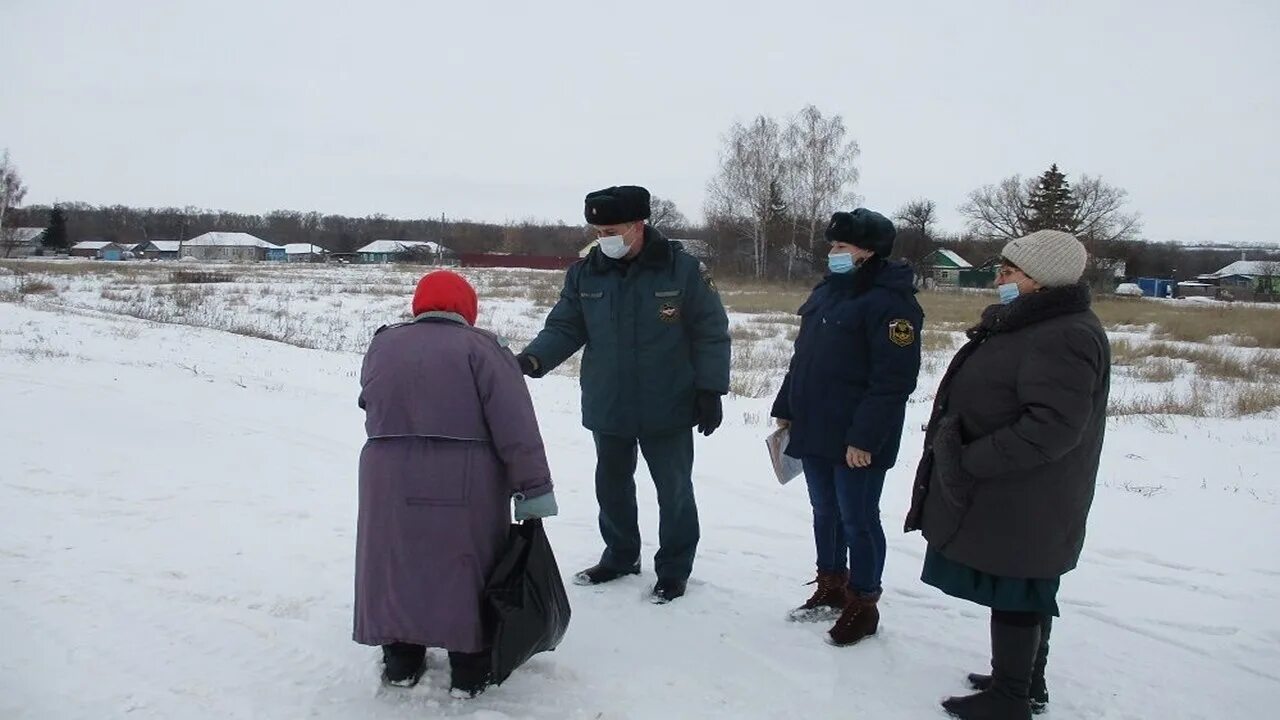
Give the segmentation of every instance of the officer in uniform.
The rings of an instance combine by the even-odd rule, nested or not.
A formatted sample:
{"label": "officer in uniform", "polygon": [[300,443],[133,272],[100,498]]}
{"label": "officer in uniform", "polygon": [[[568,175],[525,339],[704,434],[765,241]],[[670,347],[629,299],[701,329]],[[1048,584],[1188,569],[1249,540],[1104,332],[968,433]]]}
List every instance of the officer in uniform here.
{"label": "officer in uniform", "polygon": [[693,428],[709,436],[723,421],[721,398],[728,391],[730,347],[727,316],[709,272],[701,262],[645,223],[650,214],[650,192],[639,186],[620,186],[589,193],[585,199],[585,218],[598,238],[597,247],[567,270],[564,287],[541,332],[517,358],[527,376],[543,377],[585,346],[581,367],[583,425],[593,432],[597,456],[595,481],[601,534],[606,547],[598,564],[575,575],[577,584],[597,585],[640,573],[641,540],[638,523],[634,472],[642,452],[655,482],[660,509],[659,548],[654,560],[657,581],[652,590],[652,601],[661,605],[684,595],[699,538],[699,525],[692,483]]}

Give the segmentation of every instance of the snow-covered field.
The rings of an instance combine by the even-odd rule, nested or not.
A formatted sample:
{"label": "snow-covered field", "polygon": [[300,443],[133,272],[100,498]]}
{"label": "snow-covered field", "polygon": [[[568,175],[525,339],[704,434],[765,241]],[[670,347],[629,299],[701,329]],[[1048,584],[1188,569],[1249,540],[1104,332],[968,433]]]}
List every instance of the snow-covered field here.
{"label": "snow-covered field", "polygon": [[[963,691],[963,674],[987,666],[987,623],[983,609],[950,599],[918,582],[923,542],[899,532],[929,401],[948,353],[937,351],[908,412],[903,459],[890,476],[882,505],[890,544],[881,635],[854,648],[834,649],[821,642],[825,626],[788,624],[784,612],[808,596],[813,560],[805,489],[775,484],[763,456],[769,400],[785,358],[787,319],[734,315],[741,379],[720,432],[699,442],[695,478],[705,534],[688,597],[662,608],[643,601],[652,572],[600,589],[569,587],[576,615],[562,648],[534,659],[504,685],[471,702],[449,699],[444,657],[434,653],[427,682],[410,692],[379,691],[376,651],[350,642],[356,458],[364,435],[355,401],[360,351],[374,328],[405,313],[412,272],[378,268],[256,270],[246,282],[176,287],[94,270],[0,309],[0,718],[592,718],[939,718],[938,698]],[[1280,698],[1280,553],[1280,436],[1274,411],[1241,419],[1134,416],[1112,420],[1082,567],[1065,578],[1049,667],[1050,719],[1270,718]],[[563,512],[547,524],[564,572],[573,572],[598,558],[590,435],[579,425],[577,385],[572,368],[532,384]],[[470,272],[482,293],[482,323],[520,341],[532,336],[557,288],[554,273]],[[640,480],[646,537],[657,531],[652,489]],[[1118,372],[1116,394],[1144,393],[1152,383]]]}

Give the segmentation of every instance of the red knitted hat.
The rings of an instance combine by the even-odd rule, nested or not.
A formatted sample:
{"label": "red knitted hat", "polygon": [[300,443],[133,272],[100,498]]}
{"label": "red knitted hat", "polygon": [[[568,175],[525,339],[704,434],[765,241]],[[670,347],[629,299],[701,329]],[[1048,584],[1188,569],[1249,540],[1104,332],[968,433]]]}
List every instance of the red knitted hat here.
{"label": "red knitted hat", "polygon": [[426,312],[437,311],[451,312],[462,316],[469,324],[475,326],[478,310],[478,302],[475,290],[465,278],[453,272],[441,270],[429,273],[421,278],[417,285],[412,304],[412,312],[416,316]]}

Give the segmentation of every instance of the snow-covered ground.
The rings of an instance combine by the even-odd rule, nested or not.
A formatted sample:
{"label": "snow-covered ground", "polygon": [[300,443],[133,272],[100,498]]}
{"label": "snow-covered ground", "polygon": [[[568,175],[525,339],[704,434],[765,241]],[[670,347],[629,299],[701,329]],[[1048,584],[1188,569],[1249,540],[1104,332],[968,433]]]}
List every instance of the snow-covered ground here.
{"label": "snow-covered ground", "polygon": [[[887,484],[882,506],[890,543],[881,635],[854,648],[834,649],[821,642],[825,626],[788,624],[784,612],[807,597],[813,567],[809,511],[803,486],[778,487],[763,456],[769,398],[730,398],[724,429],[699,443],[695,479],[705,532],[689,596],[662,608],[643,601],[652,576],[646,547],[646,575],[597,590],[570,586],[575,618],[560,650],[537,657],[504,685],[471,702],[449,699],[444,657],[434,653],[428,679],[411,692],[379,691],[376,651],[350,642],[356,458],[364,435],[355,402],[360,346],[378,324],[399,319],[407,299],[368,279],[357,290],[337,271],[315,271],[314,290],[282,295],[279,283],[257,282],[226,307],[236,322],[319,337],[306,348],[210,328],[153,322],[118,314],[129,303],[91,274],[54,297],[0,306],[0,718],[595,718],[939,718],[938,699],[962,691],[963,674],[987,666],[987,625],[983,609],[948,598],[917,581],[924,547],[920,536],[900,534],[926,411],[945,357],[934,358],[908,413],[903,458]],[[1269,718],[1280,698],[1280,503],[1274,469],[1280,462],[1275,412],[1241,419],[1131,418],[1112,420],[1084,558],[1064,582],[1050,663],[1051,718]],[[598,558],[590,435],[579,426],[577,383],[569,372],[532,383],[563,512],[547,525],[564,573]],[[518,340],[533,334],[546,301],[546,282],[496,274],[481,283],[487,319]],[[782,340],[765,327],[743,343],[757,357],[774,357]],[[650,484],[640,479],[645,536],[656,535],[656,509]],[[1116,391],[1133,393],[1144,384],[1120,374]],[[142,282],[137,294],[161,292]],[[212,307],[207,297],[187,309]]]}

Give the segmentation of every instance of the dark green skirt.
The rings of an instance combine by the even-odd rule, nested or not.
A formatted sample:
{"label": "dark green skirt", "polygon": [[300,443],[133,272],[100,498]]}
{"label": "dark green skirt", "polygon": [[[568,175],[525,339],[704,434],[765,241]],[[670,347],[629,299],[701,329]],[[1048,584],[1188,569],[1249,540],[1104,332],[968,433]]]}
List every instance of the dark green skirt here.
{"label": "dark green skirt", "polygon": [[1015,612],[1029,612],[1058,617],[1059,610],[1056,598],[1060,584],[1060,578],[1043,579],[1037,578],[1015,578],[992,575],[972,568],[947,558],[930,547],[926,553],[921,580],[953,597],[966,600],[997,610]]}

